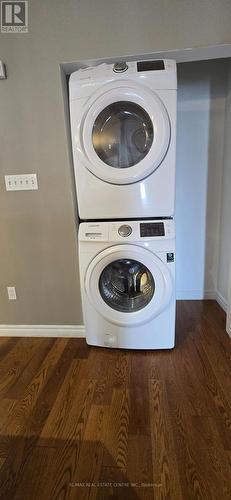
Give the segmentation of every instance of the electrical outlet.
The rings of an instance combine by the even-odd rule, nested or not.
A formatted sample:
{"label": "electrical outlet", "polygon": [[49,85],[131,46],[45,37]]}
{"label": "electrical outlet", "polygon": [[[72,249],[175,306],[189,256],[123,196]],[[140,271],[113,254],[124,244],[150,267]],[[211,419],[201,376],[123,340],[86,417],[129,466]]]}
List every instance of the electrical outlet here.
{"label": "electrical outlet", "polygon": [[2,60],[1,62],[0,60],[0,79],[6,79],[6,70],[5,65]]}
{"label": "electrical outlet", "polygon": [[11,300],[15,300],[17,299],[16,290],[14,286],[9,286],[7,287],[8,299]]}
{"label": "electrical outlet", "polygon": [[36,190],[38,189],[37,176],[36,174],[23,174],[19,175],[5,175],[5,182],[6,190],[9,191],[30,190]]}

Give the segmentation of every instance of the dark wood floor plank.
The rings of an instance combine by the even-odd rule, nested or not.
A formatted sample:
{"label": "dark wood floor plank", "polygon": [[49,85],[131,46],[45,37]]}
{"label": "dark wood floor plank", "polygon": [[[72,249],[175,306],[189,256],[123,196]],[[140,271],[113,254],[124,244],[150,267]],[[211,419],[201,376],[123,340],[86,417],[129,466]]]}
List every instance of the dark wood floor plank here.
{"label": "dark wood floor plank", "polygon": [[0,429],[3,434],[7,433],[14,435],[25,434],[27,422],[31,415],[31,413],[53,369],[63,352],[68,342],[66,339],[62,339],[54,343],[42,364],[32,379],[22,398],[14,402],[8,414],[7,424],[2,426],[0,421]]}
{"label": "dark wood floor plank", "polygon": [[[174,352],[172,356],[171,362],[174,368],[174,381],[177,383],[182,394],[182,399],[191,415],[195,415],[212,416],[216,410],[216,406],[213,397],[207,389],[205,382],[204,373],[203,358],[201,358],[199,351],[196,350],[194,343],[190,336],[188,336],[183,343]],[[211,369],[209,373],[211,374]]]}
{"label": "dark wood floor plank", "polygon": [[83,339],[0,339],[0,500],[102,500],[111,498],[137,500],[230,500],[231,468],[231,341],[225,331],[225,314],[215,301],[181,301],[177,304],[176,349],[164,351],[135,351],[88,347]]}
{"label": "dark wood floor plank", "polygon": [[156,498],[164,498],[174,500],[183,500],[179,479],[178,468],[173,441],[172,429],[167,414],[168,410],[164,382],[153,379],[152,378],[149,382],[150,406],[151,433],[152,449],[153,475],[153,481],[155,485],[156,493]]}
{"label": "dark wood floor plank", "polygon": [[73,339],[69,339],[69,342],[71,346],[72,344],[74,351],[75,349],[75,359],[87,359],[89,355],[91,352],[91,348],[86,342],[84,338],[79,338],[76,346],[76,339],[72,338]]}
{"label": "dark wood floor plank", "polygon": [[198,362],[196,365],[196,356],[200,362],[200,369],[202,374],[199,372],[198,376],[199,381],[206,391],[210,399],[213,403],[213,407],[211,403],[209,407],[214,408],[213,416],[215,416],[216,422],[219,427],[220,432],[224,445],[225,449],[231,449],[231,405],[229,400],[225,396],[222,385],[219,382],[219,371],[217,374],[218,376],[216,376],[205,351],[201,344],[195,345],[194,341],[194,348],[191,352],[192,359],[195,360],[195,366],[198,367],[198,372],[199,368]]}
{"label": "dark wood floor plank", "polygon": [[220,498],[220,499],[225,500],[230,500],[231,493],[230,486],[230,482],[229,478],[231,473],[225,462],[225,454],[218,448],[199,448],[198,453],[196,453],[195,446],[192,450],[193,458],[197,468],[200,472],[204,480],[204,483],[207,484],[207,495],[208,499],[216,500]]}
{"label": "dark wood floor plank", "polygon": [[15,402],[11,399],[1,399],[0,410],[0,422],[1,426],[0,443],[0,470],[8,455],[9,447],[10,447],[8,443],[8,432],[4,433],[3,431],[4,425],[8,424],[8,417],[14,406]]}
{"label": "dark wood floor plank", "polygon": [[176,454],[181,486],[183,493],[183,497],[192,500],[195,498],[209,500],[211,496],[208,484],[207,478],[204,478],[202,471],[197,465],[194,458],[194,451],[197,447],[195,442],[193,448],[191,448],[188,439],[188,419],[183,406],[180,401],[180,397],[177,385],[176,388],[174,384],[167,383],[167,396],[170,409],[172,431],[173,431],[174,446]]}
{"label": "dark wood floor plank", "polygon": [[58,396],[60,390],[65,379],[66,374],[74,358],[76,353],[76,349],[74,350],[72,346],[72,342],[68,340],[66,345],[60,356],[49,375],[46,383],[40,393],[35,405],[32,410],[30,417],[27,423],[27,436],[33,435],[40,434],[51,411]]}
{"label": "dark wood floor plank", "polygon": [[112,396],[113,384],[113,375],[115,367],[115,364],[118,358],[118,351],[111,350],[107,355],[108,349],[92,348],[91,352],[87,361],[84,361],[80,369],[80,377],[85,378],[92,377],[96,382],[95,386],[95,390],[93,400],[93,404],[109,404],[111,400]]}
{"label": "dark wood floor plank", "polygon": [[129,409],[130,399],[129,390],[125,387],[123,388],[115,388],[113,391],[112,401],[110,406],[109,423],[106,434],[105,441],[105,451],[103,463],[104,466],[109,466],[113,467],[126,468],[127,464],[128,442],[129,416]]}
{"label": "dark wood floor plank", "polygon": [[137,434],[139,435],[129,435],[128,442],[128,455],[126,471],[126,475],[127,479],[131,485],[133,485],[134,492],[138,495],[137,496],[143,500],[153,500],[156,490],[159,486],[155,486],[153,483],[153,470],[152,453],[152,449],[151,436],[145,435]]}
{"label": "dark wood floor plank", "polygon": [[83,397],[84,390],[88,385],[88,381],[84,381],[79,380],[79,367],[80,369],[79,361],[75,359],[71,363],[69,367],[57,398],[54,403],[53,407],[52,407],[48,417],[45,422],[40,435],[41,438],[49,439],[53,447],[55,440],[60,438],[65,437],[65,431],[72,417],[73,407],[79,407],[81,404],[81,400],[77,399]]}
{"label": "dark wood floor plank", "polygon": [[0,365],[0,396],[4,397],[12,386],[15,384],[20,377],[22,372],[31,360],[37,349],[37,339],[25,338],[21,338],[15,345],[8,353],[2,361]]}
{"label": "dark wood floor plank", "polygon": [[1,363],[11,349],[16,346],[19,340],[18,338],[8,337],[0,337],[0,361]]}
{"label": "dark wood floor plank", "polygon": [[[231,355],[228,359],[227,352],[223,353],[223,346],[219,339],[219,349],[214,349],[214,335],[215,325],[209,326],[209,330],[210,334],[207,334],[208,322],[203,320],[202,324],[199,329],[198,327],[196,339],[194,339],[194,342],[196,349],[203,350],[205,352],[212,370],[214,371],[214,375],[217,379],[228,401],[229,400],[230,394],[230,382],[231,360]],[[220,335],[220,337],[223,336],[223,331]]]}
{"label": "dark wood floor plank", "polygon": [[[108,360],[112,358],[114,359],[116,354],[113,350],[112,354],[111,350],[107,356],[108,349],[92,347],[89,354],[87,359],[81,360],[80,371],[80,379],[84,379],[91,378],[95,380],[100,379],[107,373],[107,368]],[[117,354],[116,357],[117,359]]]}
{"label": "dark wood floor plank", "polygon": [[[20,482],[22,476],[27,465],[34,447],[36,444],[45,421],[53,404],[65,374],[73,355],[73,349],[69,346],[68,341],[60,343],[62,347],[61,351],[62,353],[56,362],[45,385],[37,398],[35,403],[24,422],[21,413],[16,415],[19,419],[19,424],[14,426],[11,418],[11,431],[8,435],[4,434],[3,439],[6,444],[8,440],[9,454],[0,471],[0,487],[2,494],[8,497],[12,497],[16,490]],[[25,407],[28,412],[28,405]]]}
{"label": "dark wood floor plank", "polygon": [[31,380],[37,372],[40,367],[42,362],[46,357],[54,344],[56,340],[54,339],[37,339],[36,345],[36,349],[33,355],[26,366],[22,370],[18,378],[6,393],[6,397],[14,399],[20,399],[23,395],[31,381]]}
{"label": "dark wood floor plank", "polygon": [[20,483],[19,483],[14,495],[11,500],[24,500],[28,499],[32,500],[50,500],[47,489],[47,484],[49,484],[50,478],[50,471],[56,454],[56,450],[45,446],[39,447],[35,446],[33,450],[21,477]]}
{"label": "dark wood floor plank", "polygon": [[[75,476],[77,469],[80,452],[84,438],[84,434],[91,408],[95,386],[95,382],[92,380],[81,380],[77,396],[73,402],[73,406],[62,432],[62,437],[57,442],[55,459],[50,473],[52,478],[48,486],[49,497],[53,499],[68,498],[71,493],[70,484]],[[48,436],[47,441],[54,443],[53,438]]]}
{"label": "dark wood floor plank", "polygon": [[9,418],[9,415],[12,410],[15,406],[15,402],[16,403],[14,400],[5,398],[1,398],[0,401],[0,432],[1,434],[5,424],[6,425],[8,429]]}
{"label": "dark wood floor plank", "polygon": [[69,497],[75,499],[78,495],[78,499],[83,500],[90,498],[93,500],[97,498],[97,487],[95,484],[99,483],[104,453],[104,444],[105,434],[108,423],[108,419],[109,413],[107,405],[95,405],[93,404],[90,411],[83,438],[83,442],[80,451],[79,456],[74,475],[71,482],[84,484],[89,486],[78,488],[78,490],[73,488]]}
{"label": "dark wood floor plank", "polygon": [[116,361],[114,366],[114,370],[111,372],[113,373],[112,382],[113,387],[123,388],[127,387],[130,383],[131,371],[131,355],[130,351],[126,351],[120,350],[118,354],[118,357]]}
{"label": "dark wood floor plank", "polygon": [[152,365],[153,355],[150,359],[148,352],[137,351],[130,354],[131,362],[131,368],[129,385],[130,395],[129,431],[129,434],[134,435],[142,434],[142,436],[146,435],[150,435],[150,423],[149,400],[148,380],[153,372]]}
{"label": "dark wood floor plank", "polygon": [[216,421],[216,417],[212,416],[207,417],[201,416],[187,416],[187,440],[189,445],[193,450],[196,442],[198,450],[205,449],[223,448],[223,443],[218,430]]}
{"label": "dark wood floor plank", "polygon": [[141,497],[137,493],[134,486],[129,482],[126,469],[111,466],[106,468],[106,466],[102,468],[100,480],[100,485],[97,490],[97,500],[107,500],[111,499],[120,500],[140,500]]}
{"label": "dark wood floor plank", "polygon": [[147,382],[142,384],[138,382],[130,387],[130,400],[129,423],[129,434],[134,435],[134,434],[138,435],[141,434],[142,436],[146,435],[146,436],[150,435],[150,423],[149,400],[149,395],[148,386]]}

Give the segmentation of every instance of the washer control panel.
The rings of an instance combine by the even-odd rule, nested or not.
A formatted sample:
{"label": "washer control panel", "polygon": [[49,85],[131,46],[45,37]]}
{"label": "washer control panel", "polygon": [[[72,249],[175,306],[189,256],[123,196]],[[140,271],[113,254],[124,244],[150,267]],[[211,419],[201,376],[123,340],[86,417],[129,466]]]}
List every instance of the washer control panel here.
{"label": "washer control panel", "polygon": [[152,237],[165,236],[164,222],[145,222],[144,223],[140,223],[140,237]]}
{"label": "washer control panel", "polygon": [[96,243],[107,242],[121,242],[119,243],[141,242],[145,244],[154,240],[162,240],[163,242],[166,240],[175,238],[175,225],[173,219],[163,219],[156,220],[151,220],[110,221],[88,222],[81,222],[79,226],[79,233],[78,237],[79,241],[91,241]]}
{"label": "washer control panel", "polygon": [[127,237],[131,235],[132,231],[132,227],[129,225],[123,224],[125,225],[121,225],[118,230],[118,234],[123,237]]}

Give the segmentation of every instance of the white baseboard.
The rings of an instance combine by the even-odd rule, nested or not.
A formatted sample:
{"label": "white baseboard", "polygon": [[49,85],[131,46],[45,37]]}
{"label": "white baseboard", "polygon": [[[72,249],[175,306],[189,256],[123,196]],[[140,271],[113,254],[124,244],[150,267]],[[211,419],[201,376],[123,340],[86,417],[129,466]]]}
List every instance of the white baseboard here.
{"label": "white baseboard", "polygon": [[228,304],[226,299],[223,297],[219,291],[217,291],[216,295],[216,299],[218,303],[225,312],[227,313],[228,308]]}
{"label": "white baseboard", "polygon": [[[7,325],[0,325],[0,337],[55,337],[60,338],[64,337],[77,338],[85,338],[85,325],[11,325]],[[205,291],[202,297],[200,291],[177,291],[177,300],[196,300],[211,299],[216,300],[225,312],[227,312],[227,302],[224,298],[219,292],[211,291]],[[229,334],[231,337],[231,323],[230,328]]]}
{"label": "white baseboard", "polygon": [[179,300],[201,300],[205,297],[203,297],[203,293],[199,290],[176,290],[176,299]]}
{"label": "white baseboard", "polygon": [[208,290],[204,292],[204,294],[203,298],[205,299],[212,300],[216,300],[223,310],[227,313],[228,303],[227,305],[227,300],[223,297],[219,291],[212,290]]}
{"label": "white baseboard", "polygon": [[205,299],[210,300],[216,300],[225,312],[227,312],[228,305],[227,304],[227,300],[223,297],[219,291],[212,290],[208,290],[203,293],[201,291],[197,290],[193,290],[187,291],[188,290],[178,291],[176,293],[177,300],[201,300]]}
{"label": "white baseboard", "polygon": [[85,338],[85,329],[84,325],[0,325],[0,336],[11,337],[55,337],[60,338],[64,337],[81,338]]}
{"label": "white baseboard", "polygon": [[217,300],[217,292],[213,290],[209,291],[205,291],[203,295],[203,299],[210,300]]}
{"label": "white baseboard", "polygon": [[204,294],[204,299],[209,299],[216,300],[223,310],[227,313],[227,311],[228,305],[226,299],[219,293],[221,292],[215,291],[206,291]]}
{"label": "white baseboard", "polygon": [[231,317],[228,317],[226,326],[226,330],[229,336],[231,337]]}

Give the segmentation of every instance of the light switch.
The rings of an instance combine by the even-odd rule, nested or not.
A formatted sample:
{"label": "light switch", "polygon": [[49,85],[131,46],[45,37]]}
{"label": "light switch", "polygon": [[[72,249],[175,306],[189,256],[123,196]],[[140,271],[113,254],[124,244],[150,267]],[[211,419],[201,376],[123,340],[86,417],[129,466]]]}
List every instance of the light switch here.
{"label": "light switch", "polygon": [[6,190],[9,191],[30,190],[38,190],[37,175],[35,174],[22,174],[20,175],[5,175],[5,182]]}

